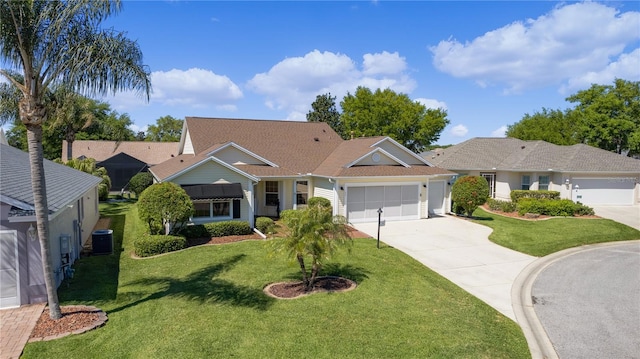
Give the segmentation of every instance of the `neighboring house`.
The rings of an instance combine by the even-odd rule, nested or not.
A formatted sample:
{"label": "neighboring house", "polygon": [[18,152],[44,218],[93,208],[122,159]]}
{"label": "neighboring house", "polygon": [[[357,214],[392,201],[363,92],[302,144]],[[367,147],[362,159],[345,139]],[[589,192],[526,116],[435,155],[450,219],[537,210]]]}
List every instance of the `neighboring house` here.
{"label": "neighboring house", "polygon": [[[0,308],[4,308],[47,301],[40,252],[40,246],[37,236],[30,168],[28,153],[0,143]],[[93,229],[99,218],[98,197],[98,185],[102,179],[44,159],[44,164],[49,212],[49,240],[54,271],[57,285],[61,283],[65,271],[79,256],[82,245],[91,235]]]}
{"label": "neighboring house", "polygon": [[[85,140],[75,140],[72,146],[72,153],[74,158],[95,158],[97,167],[105,167],[112,183],[110,191],[118,191],[125,189],[131,178],[138,173],[147,171],[149,167],[165,161],[177,155],[178,143],[172,142],[121,141],[123,142],[110,141]],[[63,162],[67,162],[67,143],[65,139],[62,146],[62,157]]]}
{"label": "neighboring house", "polygon": [[489,183],[492,197],[502,199],[509,199],[511,190],[550,190],[559,191],[562,198],[570,199],[590,206],[597,205],[630,205],[640,203],[640,160],[635,159],[583,144],[561,146],[542,141],[525,141],[513,138],[474,138],[453,146],[424,154],[425,158],[435,165],[466,175],[479,175],[485,177]]}
{"label": "neighboring house", "polygon": [[298,208],[305,205],[310,197],[324,197],[331,201],[335,214],[345,215],[350,222],[377,221],[379,207],[383,210],[382,219],[393,220],[426,218],[431,214],[446,213],[451,190],[448,181],[456,174],[436,167],[388,137],[357,138],[345,141],[325,123],[259,120],[223,119],[187,117],[184,123],[177,157],[149,169],[157,182],[169,181],[182,185],[194,201],[196,212],[192,222],[201,223],[235,218],[248,221],[253,226],[255,216],[278,216],[281,210]]}

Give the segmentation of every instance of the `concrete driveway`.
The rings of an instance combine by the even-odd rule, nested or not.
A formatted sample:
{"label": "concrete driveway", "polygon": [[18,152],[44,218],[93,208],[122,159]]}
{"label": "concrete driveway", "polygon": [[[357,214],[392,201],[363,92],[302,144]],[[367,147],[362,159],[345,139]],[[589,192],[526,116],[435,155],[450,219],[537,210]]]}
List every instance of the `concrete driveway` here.
{"label": "concrete driveway", "polygon": [[595,206],[593,207],[596,214],[601,217],[613,220],[617,222],[625,224],[636,229],[640,230],[640,205],[634,205],[632,206]]}
{"label": "concrete driveway", "polygon": [[[518,274],[537,258],[502,247],[487,239],[493,229],[462,219],[449,216],[444,216],[427,219],[410,221],[389,221],[380,229],[380,241],[402,251],[483,301],[516,322],[511,300],[511,288]],[[377,223],[363,223],[354,225],[357,229],[377,238]]]}

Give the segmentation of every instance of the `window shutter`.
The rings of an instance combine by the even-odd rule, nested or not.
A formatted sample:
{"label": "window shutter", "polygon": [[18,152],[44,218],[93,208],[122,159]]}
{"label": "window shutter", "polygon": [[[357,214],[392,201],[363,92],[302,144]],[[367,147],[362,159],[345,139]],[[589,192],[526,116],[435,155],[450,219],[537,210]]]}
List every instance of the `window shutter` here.
{"label": "window shutter", "polygon": [[239,218],[241,217],[241,213],[240,208],[241,207],[240,200],[236,199],[234,200],[233,201],[233,218]]}

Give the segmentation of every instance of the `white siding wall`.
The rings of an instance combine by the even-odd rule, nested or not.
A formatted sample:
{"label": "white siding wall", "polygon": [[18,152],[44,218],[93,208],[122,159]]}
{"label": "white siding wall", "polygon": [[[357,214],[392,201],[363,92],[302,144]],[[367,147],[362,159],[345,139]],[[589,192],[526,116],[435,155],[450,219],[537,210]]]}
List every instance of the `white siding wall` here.
{"label": "white siding wall", "polygon": [[333,191],[334,184],[327,179],[323,178],[314,178],[312,182],[313,190],[313,197],[320,197],[328,199],[331,203],[335,213],[338,214],[337,210],[339,206],[336,206],[334,195],[334,189]]}
{"label": "white siding wall", "polygon": [[388,141],[385,141],[380,144],[377,147],[381,148],[388,152],[397,158],[410,165],[415,164],[424,164],[423,162],[408,153],[392,143]]}
{"label": "white siding wall", "polygon": [[185,136],[185,141],[183,149],[182,154],[195,154],[193,146],[188,129],[187,132]]}
{"label": "white siding wall", "polygon": [[254,157],[247,154],[231,146],[226,148],[215,153],[214,156],[224,162],[231,164],[239,163],[261,165],[265,164]]}
{"label": "white siding wall", "polygon": [[171,181],[180,185],[197,184],[230,183],[241,183],[244,194],[244,198],[240,200],[241,208],[241,217],[235,220],[239,220],[252,222],[253,213],[249,201],[252,195],[252,188],[248,188],[248,182],[246,177],[215,162],[208,162],[172,180]]}

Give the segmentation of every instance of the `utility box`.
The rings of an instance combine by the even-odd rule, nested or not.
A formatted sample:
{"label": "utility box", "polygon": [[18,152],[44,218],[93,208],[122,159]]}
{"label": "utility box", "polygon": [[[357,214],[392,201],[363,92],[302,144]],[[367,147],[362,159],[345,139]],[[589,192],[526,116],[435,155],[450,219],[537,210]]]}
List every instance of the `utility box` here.
{"label": "utility box", "polygon": [[62,234],[59,238],[60,238],[60,251],[62,255],[69,254],[71,249],[70,246],[70,235],[66,234]]}
{"label": "utility box", "polygon": [[113,254],[113,231],[109,229],[104,229],[102,230],[96,230],[92,232],[92,253],[97,255]]}

